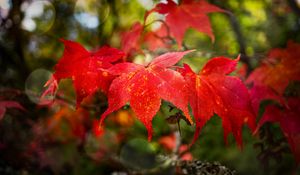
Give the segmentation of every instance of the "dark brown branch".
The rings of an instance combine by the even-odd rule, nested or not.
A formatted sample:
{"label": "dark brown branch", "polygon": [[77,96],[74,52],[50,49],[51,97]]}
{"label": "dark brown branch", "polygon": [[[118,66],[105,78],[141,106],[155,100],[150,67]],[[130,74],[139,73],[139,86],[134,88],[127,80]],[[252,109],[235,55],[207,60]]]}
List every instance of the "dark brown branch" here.
{"label": "dark brown branch", "polygon": [[251,63],[250,62],[250,58],[246,53],[246,46],[244,38],[242,33],[241,30],[239,22],[238,23],[237,19],[234,14],[229,13],[229,17],[230,23],[234,32],[238,43],[239,43],[240,49],[239,51],[241,55],[240,57],[241,61],[245,63],[247,66],[248,67],[247,74],[249,74],[252,69]]}
{"label": "dark brown branch", "polygon": [[248,68],[247,73],[248,74],[250,73],[253,68],[252,67],[250,62],[250,58],[246,53],[246,45],[244,37],[242,32],[241,29],[240,25],[235,15],[229,12],[232,10],[228,9],[225,3],[222,3],[218,1],[218,3],[213,1],[214,3],[223,9],[227,11],[230,13],[224,13],[228,15],[229,19],[229,21],[234,32],[235,33],[236,39],[240,47],[239,51],[241,55],[240,58],[242,62],[246,64]]}

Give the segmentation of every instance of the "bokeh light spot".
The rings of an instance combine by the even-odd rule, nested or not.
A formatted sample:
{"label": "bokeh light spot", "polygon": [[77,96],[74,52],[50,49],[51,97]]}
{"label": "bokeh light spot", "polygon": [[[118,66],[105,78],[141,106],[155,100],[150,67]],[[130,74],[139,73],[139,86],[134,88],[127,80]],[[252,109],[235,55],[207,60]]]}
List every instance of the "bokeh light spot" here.
{"label": "bokeh light spot", "polygon": [[52,75],[51,72],[44,69],[37,69],[31,73],[26,80],[25,85],[25,92],[28,97],[32,102],[37,104],[44,105],[51,103],[54,98],[54,96],[47,96],[46,98],[47,100],[40,101],[40,98],[42,94],[45,90],[46,89],[44,86],[45,84]]}
{"label": "bokeh light spot", "polygon": [[24,18],[22,22],[22,27],[23,29],[28,31],[33,32],[40,34],[40,33],[44,33],[51,29],[55,21],[55,17],[56,13],[54,6],[49,1],[45,1],[44,0],[40,1],[35,1],[29,4],[28,2],[24,2],[21,7],[21,9],[24,13]]}

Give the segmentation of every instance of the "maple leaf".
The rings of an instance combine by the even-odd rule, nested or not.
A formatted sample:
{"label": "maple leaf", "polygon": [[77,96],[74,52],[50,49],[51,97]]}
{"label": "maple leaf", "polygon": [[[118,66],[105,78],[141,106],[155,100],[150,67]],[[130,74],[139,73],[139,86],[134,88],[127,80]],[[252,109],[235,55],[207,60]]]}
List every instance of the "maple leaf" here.
{"label": "maple leaf", "polygon": [[[54,138],[62,137],[62,138],[67,140],[72,138],[85,139],[86,133],[85,123],[87,123],[89,116],[89,115],[88,111],[87,111],[82,108],[80,108],[75,111],[66,106],[62,106],[59,111],[58,111],[50,118],[46,121],[47,123],[48,131],[50,132],[50,136]],[[67,128],[62,129],[61,125],[63,125]]]}
{"label": "maple leaf", "polygon": [[145,44],[145,45],[150,51],[154,51],[159,48],[169,48],[170,46],[170,41],[171,41],[168,35],[168,33],[165,26],[163,26],[157,30],[153,31],[144,31],[144,26],[139,22],[135,22],[132,26],[130,30],[121,34],[121,46],[122,50],[126,53],[126,58],[130,57],[136,53],[136,52],[140,53],[144,53],[141,49],[142,45]]}
{"label": "maple leaf", "polygon": [[183,52],[173,52],[165,54],[155,58],[148,66],[144,67],[144,66],[132,63],[121,63],[115,65],[108,70],[110,73],[120,76],[114,79],[110,87],[108,95],[108,100],[109,108],[101,115],[101,124],[106,116],[112,112],[116,111],[129,102],[132,109],[135,113],[137,117],[145,126],[148,132],[148,140],[151,140],[152,136],[152,119],[159,109],[161,102],[161,98],[172,103],[182,111],[190,122],[192,123],[188,110],[188,99],[186,93],[186,88],[184,78],[177,72],[167,68],[177,63],[183,56],[192,51],[187,51]]}
{"label": "maple leaf", "polygon": [[58,83],[55,77],[52,75],[49,80],[45,83],[44,87],[48,87],[47,88],[42,94],[40,98],[39,104],[49,104],[51,105],[53,101],[51,99],[50,101],[46,98],[49,94],[51,98],[52,97],[53,97],[56,92],[58,88]]}
{"label": "maple leaf", "polygon": [[50,87],[43,93],[42,97],[53,93],[57,90],[57,85],[61,79],[68,78],[72,78],[73,82],[76,92],[76,106],[78,107],[82,100],[86,97],[94,93],[99,89],[106,93],[111,82],[114,77],[104,70],[112,66],[112,63],[115,62],[124,56],[124,52],[117,49],[106,46],[103,47],[94,52],[89,52],[78,43],[72,41],[64,40],[60,40],[65,44],[65,49],[62,57],[59,61],[55,66],[55,72],[52,78],[46,83]]}
{"label": "maple leaf", "polygon": [[14,101],[0,101],[0,121],[2,120],[5,114],[7,108],[14,108],[25,111],[25,110],[18,102]]}
{"label": "maple leaf", "polygon": [[131,56],[134,52],[141,51],[140,46],[141,48],[140,39],[141,41],[141,37],[143,30],[143,26],[141,23],[137,22],[135,23],[134,23],[130,30],[130,31],[122,33],[121,36],[121,47],[124,52],[125,52],[127,57]]}
{"label": "maple leaf", "polygon": [[154,51],[160,48],[170,48],[171,44],[171,40],[168,36],[168,33],[165,26],[163,26],[158,29],[158,30],[146,32],[143,38],[143,43],[145,43],[145,44],[150,51]]}
{"label": "maple leaf", "polygon": [[266,86],[272,88],[277,92],[282,95],[285,89],[288,85],[290,81],[300,80],[300,44],[289,41],[287,45],[287,48],[283,49],[276,48],[271,50],[267,58],[263,61],[261,65],[252,72],[246,81],[249,84],[253,82],[257,85]]}
{"label": "maple leaf", "polygon": [[300,126],[300,119],[299,115],[300,111],[299,105],[300,107],[300,99],[298,98],[289,98],[287,104],[287,106],[281,108],[281,109],[273,105],[267,106],[263,115],[260,121],[259,122],[256,130],[258,130],[264,123],[269,122],[277,122],[280,124],[281,130],[282,130],[290,145],[291,150],[298,164],[300,163]]}
{"label": "maple leaf", "polygon": [[266,86],[259,85],[255,85],[250,89],[249,93],[251,100],[252,106],[257,115],[259,111],[260,103],[264,100],[272,100],[276,101],[280,104],[284,105],[284,100],[277,92],[270,88]]}
{"label": "maple leaf", "polygon": [[248,91],[246,87],[239,78],[231,76],[226,76],[234,70],[239,59],[233,60],[222,57],[218,57],[210,60],[198,74],[194,73],[189,66],[185,64],[184,67],[179,70],[185,78],[189,89],[189,100],[196,123],[196,129],[193,141],[192,143],[194,143],[198,137],[202,128],[205,124],[213,115],[215,113],[222,118],[222,123],[224,130],[224,140],[226,141],[229,133],[232,132],[238,144],[242,147],[242,136],[241,132],[243,123],[247,123],[253,131],[255,128],[255,120],[251,106]]}
{"label": "maple leaf", "polygon": [[167,3],[161,3],[157,4],[154,8],[147,13],[145,19],[151,12],[157,12],[161,14],[166,14],[166,19],[165,21],[168,26],[170,31],[170,35],[175,38],[178,43],[178,46],[181,47],[183,38],[185,33],[188,28],[193,28],[200,32],[207,34],[214,42],[214,35],[213,35],[209,18],[207,15],[208,13],[217,12],[225,12],[225,11],[216,6],[208,3],[204,0],[197,1],[193,0],[182,0],[180,5],[177,5],[173,0],[167,0]]}

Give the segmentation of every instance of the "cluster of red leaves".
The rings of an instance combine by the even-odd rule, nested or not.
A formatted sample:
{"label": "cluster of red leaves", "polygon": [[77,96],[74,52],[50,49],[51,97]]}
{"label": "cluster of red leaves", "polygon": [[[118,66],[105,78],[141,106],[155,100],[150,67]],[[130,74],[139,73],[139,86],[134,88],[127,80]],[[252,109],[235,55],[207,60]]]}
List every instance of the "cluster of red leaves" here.
{"label": "cluster of red leaves", "polygon": [[156,5],[153,9],[149,11],[145,14],[144,23],[145,24],[148,17],[151,13],[156,12],[167,16],[160,28],[155,31],[151,31],[143,32],[145,26],[138,22],[134,23],[130,30],[130,31],[122,33],[121,46],[123,51],[129,56],[136,52],[141,52],[141,45],[145,44],[150,51],[154,51],[158,48],[166,48],[170,47],[170,38],[174,38],[177,42],[179,48],[181,48],[183,38],[185,33],[189,28],[193,28],[200,32],[207,34],[214,42],[214,37],[211,26],[209,18],[207,15],[208,13],[217,12],[225,12],[225,11],[213,5],[208,3],[204,0],[197,1],[191,0],[183,0],[180,5],[171,0],[167,0],[167,3],[160,3]]}
{"label": "cluster of red leaves", "polygon": [[[192,51],[178,52],[169,52],[155,58],[146,66],[124,61],[136,52],[142,53],[141,47],[144,43],[151,52],[159,48],[166,48],[171,47],[165,39],[175,38],[180,49],[183,42],[183,38],[187,29],[192,28],[209,36],[214,41],[211,25],[207,14],[214,12],[227,12],[203,0],[182,0],[179,5],[170,0],[165,3],[159,3],[151,10],[146,13],[144,24],[136,23],[132,26],[131,30],[122,34],[121,43],[122,50],[105,46],[95,51],[88,51],[78,43],[66,40],[61,40],[65,46],[64,53],[55,67],[55,73],[46,84],[47,88],[42,97],[55,94],[61,79],[71,78],[76,92],[76,98],[77,113],[63,107],[45,124],[52,138],[64,135],[60,125],[65,120],[71,128],[65,139],[77,139],[84,140],[86,136],[86,126],[87,112],[78,107],[85,98],[92,95],[99,90],[106,94],[108,98],[108,107],[99,120],[90,121],[89,128],[97,138],[101,138],[104,130],[100,126],[109,114],[117,111],[115,120],[122,126],[131,126],[133,122],[131,114],[120,111],[123,106],[129,103],[136,118],[144,124],[148,132],[148,139],[152,139],[152,120],[160,108],[162,99],[170,102],[183,112],[187,121],[193,124],[193,120],[189,113],[188,106],[190,105],[196,126],[193,142],[195,142],[207,121],[215,114],[222,118],[222,123],[224,131],[224,138],[226,142],[228,134],[232,133],[239,146],[242,146],[242,125],[247,124],[252,131],[257,130],[266,122],[278,122],[289,144],[297,162],[300,163],[300,101],[299,97],[285,97],[284,92],[290,81],[300,81],[300,45],[289,41],[287,48],[283,49],[273,49],[259,67],[255,69],[247,79],[245,83],[253,85],[249,93],[247,88],[239,78],[228,75],[235,70],[239,59],[232,60],[224,57],[212,58],[197,75],[186,63],[183,67],[173,67],[182,57]],[[145,31],[148,15],[155,12],[166,15],[162,25],[157,31]],[[271,99],[277,101],[279,105],[270,105],[266,107],[261,119],[256,128],[255,119],[261,102],[266,99]],[[7,108],[14,108],[25,110],[17,101],[0,101],[0,120],[2,119]],[[166,150],[173,150],[175,146],[175,135],[160,138],[159,142]],[[101,151],[91,156],[95,159],[103,157],[105,151]],[[179,148],[179,153],[185,153],[188,145],[184,145]],[[191,153],[186,153],[185,159],[192,159]],[[36,143],[32,143],[32,150],[36,147]],[[101,149],[106,151],[109,146]]]}
{"label": "cluster of red leaves", "polygon": [[[55,68],[54,78],[58,80],[72,76],[74,82],[77,95],[78,106],[82,99],[99,89],[107,93],[109,108],[101,115],[101,124],[106,116],[111,113],[118,110],[129,102],[138,119],[145,125],[148,131],[148,139],[150,140],[152,136],[152,120],[159,109],[162,99],[170,102],[182,111],[188,120],[193,123],[188,110],[188,103],[192,104],[191,105],[196,122],[197,128],[194,141],[199,134],[200,130],[209,118],[215,113],[222,117],[225,137],[232,131],[238,143],[242,144],[241,132],[242,124],[247,123],[253,130],[255,123],[249,101],[248,92],[244,84],[237,78],[226,75],[234,70],[238,60],[232,60],[222,57],[213,59],[206,64],[200,74],[196,75],[186,64],[184,68],[178,68],[179,72],[169,68],[178,62],[183,56],[192,51],[178,52],[170,52],[157,57],[147,66],[126,62],[115,64],[110,64],[122,56],[121,51],[111,48],[106,48],[97,52],[97,55],[86,52],[82,55],[76,55],[76,53],[82,54],[83,49],[80,45],[74,42],[63,40],[66,47],[63,56]],[[77,49],[82,49],[79,53]],[[103,55],[103,50],[106,51]]]}
{"label": "cluster of red leaves", "polygon": [[257,114],[261,101],[268,99],[277,101],[279,105],[270,105],[266,107],[262,117],[258,124],[257,131],[265,122],[275,122],[280,124],[281,129],[289,143],[292,151],[298,163],[300,162],[300,122],[299,111],[300,101],[299,97],[285,97],[284,92],[288,85],[292,81],[300,81],[300,45],[291,41],[287,43],[287,48],[281,49],[279,48],[271,50],[267,58],[262,62],[261,66],[255,69],[245,82],[254,84],[250,91],[253,108]]}
{"label": "cluster of red leaves", "polygon": [[207,34],[214,42],[214,36],[212,32],[210,21],[207,15],[208,13],[217,12],[225,12],[225,11],[213,5],[208,3],[204,0],[197,1],[191,0],[182,0],[180,5],[176,4],[173,0],[167,0],[167,3],[161,3],[157,4],[154,8],[147,13],[146,18],[150,13],[155,12],[166,15],[166,19],[165,21],[170,31],[170,35],[175,38],[177,42],[179,47],[181,47],[183,38],[185,33],[188,28],[193,28],[200,32]]}
{"label": "cluster of red leaves", "polygon": [[[183,56],[192,51],[178,52],[170,52],[159,56],[153,59],[152,62],[145,66],[129,62],[121,62],[122,58],[140,50],[141,36],[145,27],[139,23],[135,23],[130,32],[124,33],[122,39],[122,44],[123,51],[109,47],[103,47],[95,52],[89,52],[83,48],[80,44],[70,41],[62,40],[65,46],[65,50],[62,57],[55,67],[55,72],[52,78],[47,84],[50,87],[45,91],[44,95],[54,93],[60,80],[66,78],[72,78],[77,97],[77,108],[84,98],[93,94],[99,89],[108,95],[108,108],[101,116],[100,125],[108,114],[118,110],[128,103],[129,103],[136,116],[145,126],[148,132],[148,139],[152,139],[152,120],[160,108],[162,99],[170,102],[184,113],[187,120],[192,124],[193,121],[189,114],[188,105],[190,105],[192,109],[196,124],[196,130],[193,142],[196,140],[202,128],[205,124],[214,114],[218,114],[222,118],[224,131],[224,135],[225,141],[228,134],[232,132],[239,145],[242,145],[242,137],[241,132],[243,124],[247,123],[253,131],[255,127],[255,119],[251,106],[248,91],[244,84],[238,78],[227,75],[235,70],[238,59],[234,60],[222,57],[214,58],[207,63],[199,74],[194,73],[187,64],[182,68],[172,69],[173,66],[181,60]],[[191,27],[207,34],[214,39],[207,13],[224,11],[204,1],[184,0],[178,5],[172,1],[168,0],[166,4],[160,3],[153,9],[146,13],[146,18],[151,12],[156,12],[167,15],[165,22],[170,32],[170,36],[175,38],[181,47],[183,37],[186,30]],[[148,33],[147,38],[155,37],[154,33]]]}

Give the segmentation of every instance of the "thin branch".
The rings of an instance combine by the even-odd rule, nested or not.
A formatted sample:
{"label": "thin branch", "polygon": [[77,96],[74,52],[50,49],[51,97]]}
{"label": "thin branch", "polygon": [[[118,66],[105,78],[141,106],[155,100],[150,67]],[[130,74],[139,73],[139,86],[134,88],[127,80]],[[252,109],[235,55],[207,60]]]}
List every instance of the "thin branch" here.
{"label": "thin branch", "polygon": [[[239,53],[240,51],[241,56],[240,58],[242,62],[244,62],[247,66],[248,67],[247,74],[249,74],[253,68],[250,62],[250,57],[246,55],[246,46],[245,39],[241,30],[240,24],[239,23],[236,17],[233,13],[224,13],[229,16],[229,21],[234,32],[236,37],[236,39],[240,47]],[[214,3],[225,10],[230,12],[231,11],[228,7],[227,9],[226,3],[220,3],[222,2],[216,3],[216,1],[213,1]]]}
{"label": "thin branch", "polygon": [[167,36],[170,36],[170,29],[168,25],[164,20],[158,19],[156,20],[155,20],[147,24],[145,24],[144,28],[145,28],[153,24],[153,23],[160,22],[166,27],[167,32]]}
{"label": "thin branch", "polygon": [[242,62],[243,62],[247,65],[249,69],[248,70],[248,74],[251,69],[252,69],[249,58],[246,54],[246,46],[245,41],[243,35],[241,31],[240,25],[237,19],[234,14],[229,13],[228,16],[229,14],[230,25],[231,23],[232,28],[235,33],[238,44],[239,42],[241,56],[240,58]]}

